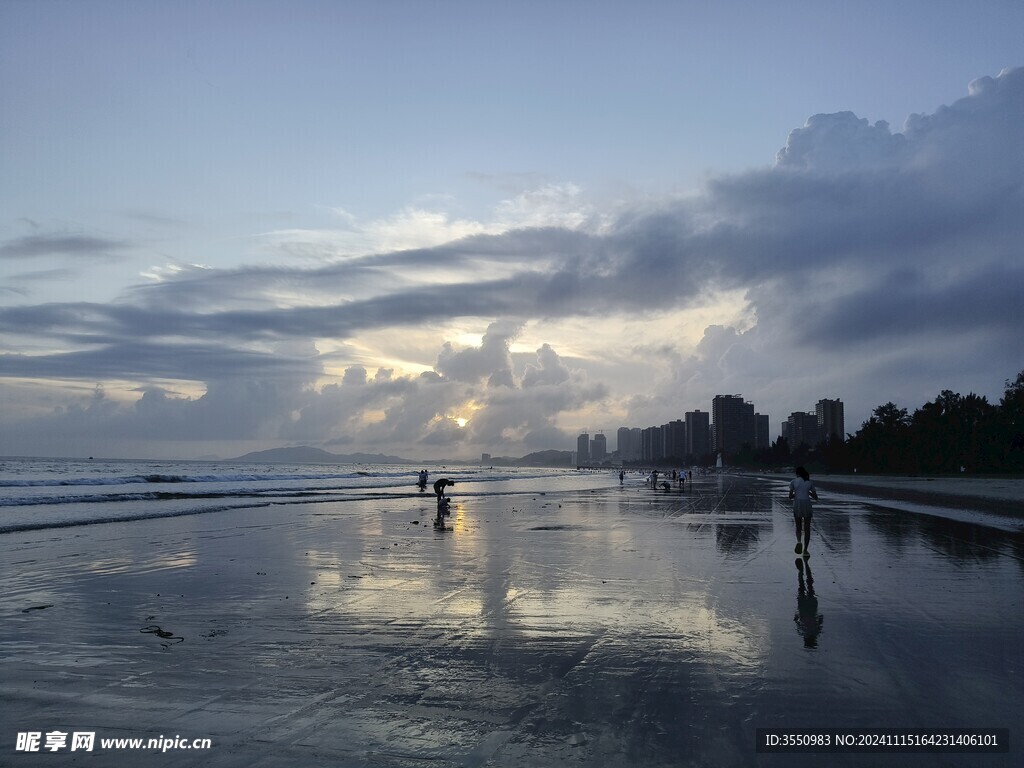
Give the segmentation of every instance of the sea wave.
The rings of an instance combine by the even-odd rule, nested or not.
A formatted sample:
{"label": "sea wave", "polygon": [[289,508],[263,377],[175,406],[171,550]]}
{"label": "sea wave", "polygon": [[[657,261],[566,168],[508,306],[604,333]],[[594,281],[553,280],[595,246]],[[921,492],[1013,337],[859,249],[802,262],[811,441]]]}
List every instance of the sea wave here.
{"label": "sea wave", "polygon": [[255,489],[249,488],[218,491],[197,491],[193,492],[155,491],[123,492],[87,494],[55,494],[45,495],[0,497],[0,507],[7,507],[96,503],[108,504],[126,502],[229,498],[262,498],[271,497],[285,499],[312,497],[322,498],[326,494],[369,490],[361,487],[332,485],[319,487],[289,488],[276,487]]}
{"label": "sea wave", "polygon": [[270,506],[272,502],[233,504],[160,511],[146,510],[138,510],[132,513],[117,515],[95,516],[83,519],[47,519],[0,524],[0,534],[49,529],[54,529],[103,524],[188,516],[242,509]]}
{"label": "sea wave", "polygon": [[0,480],[0,488],[35,487],[101,486],[114,485],[200,483],[223,483],[350,479],[368,477],[400,477],[395,473],[348,472],[335,474],[307,474],[301,473],[269,474],[243,473],[192,475],[180,475],[158,474],[88,477],[78,477],[62,479],[26,479]]}
{"label": "sea wave", "polygon": [[[349,479],[362,481],[381,480],[389,483],[414,482],[417,473],[406,469],[401,471],[375,470],[364,469],[337,473],[304,472],[294,473],[271,473],[251,472],[188,474],[170,474],[158,473],[40,478],[0,478],[0,488],[99,486],[146,484],[217,483],[234,483],[343,480]],[[498,481],[546,476],[540,473],[533,475],[522,473],[490,473],[484,478],[479,470],[459,468],[446,473],[450,476],[476,480]],[[434,475],[444,474],[435,471]]]}
{"label": "sea wave", "polygon": [[391,465],[360,465],[326,470],[314,465],[282,467],[256,464],[217,467],[193,462],[113,460],[95,463],[48,460],[12,460],[0,466],[0,533],[188,515],[263,506],[345,502],[360,499],[434,503],[429,483],[442,476],[455,480],[457,497],[532,494],[587,488],[616,483],[617,479],[569,470],[521,468],[431,467],[427,488],[416,488],[417,468]]}

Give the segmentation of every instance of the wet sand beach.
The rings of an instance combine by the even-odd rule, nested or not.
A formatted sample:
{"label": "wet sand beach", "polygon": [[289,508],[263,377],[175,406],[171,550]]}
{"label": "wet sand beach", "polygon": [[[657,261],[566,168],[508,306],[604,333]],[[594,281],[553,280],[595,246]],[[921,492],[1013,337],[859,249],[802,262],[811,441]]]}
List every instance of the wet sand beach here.
{"label": "wet sand beach", "polygon": [[[784,480],[723,476],[700,478],[684,492],[654,492],[631,477],[626,486],[599,491],[476,497],[455,492],[448,532],[433,529],[433,500],[413,497],[256,509],[172,518],[11,533],[0,536],[0,581],[6,589],[0,633],[0,721],[5,765],[316,766],[1008,766],[1024,764],[1019,714],[1024,707],[1024,534],[902,511],[823,492],[815,513],[810,559],[797,558]],[[1009,728],[1010,752],[1003,754],[764,754],[755,751],[758,728],[811,728]],[[97,738],[212,738],[210,750],[147,753],[122,749],[33,754],[14,751],[17,732],[95,732]]]}
{"label": "wet sand beach", "polygon": [[929,506],[976,511],[1024,519],[1024,478],[978,478],[970,476],[955,477],[842,475],[818,475],[814,482],[824,490],[863,496],[886,501],[902,501]]}

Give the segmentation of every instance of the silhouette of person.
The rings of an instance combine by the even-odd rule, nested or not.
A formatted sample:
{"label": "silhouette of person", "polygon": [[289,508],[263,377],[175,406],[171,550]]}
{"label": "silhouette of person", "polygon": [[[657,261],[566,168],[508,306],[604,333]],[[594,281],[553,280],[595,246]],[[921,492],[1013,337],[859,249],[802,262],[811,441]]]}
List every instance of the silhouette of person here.
{"label": "silhouette of person", "polygon": [[[798,554],[809,557],[808,549],[813,511],[811,499],[818,500],[817,492],[808,472],[802,465],[795,469],[796,477],[791,481],[788,498],[794,502],[793,510],[795,522],[797,543],[794,551]],[[801,544],[801,531],[803,536],[803,543]]]}
{"label": "silhouette of person", "polygon": [[446,486],[454,486],[455,482],[445,478],[439,478],[433,485],[437,500],[437,513],[435,521],[435,527],[444,527],[444,517],[450,513],[450,499],[444,496],[444,490]]}
{"label": "silhouette of person", "polygon": [[434,482],[433,487],[436,495],[439,501],[444,498],[444,488],[448,486],[454,486],[455,482],[445,478],[441,478]]}
{"label": "silhouette of person", "polygon": [[813,577],[809,562],[805,562],[801,557],[796,560],[798,575],[797,612],[794,617],[798,632],[803,636],[805,648],[816,648],[818,635],[822,632],[823,616],[818,613],[818,600],[815,594]]}

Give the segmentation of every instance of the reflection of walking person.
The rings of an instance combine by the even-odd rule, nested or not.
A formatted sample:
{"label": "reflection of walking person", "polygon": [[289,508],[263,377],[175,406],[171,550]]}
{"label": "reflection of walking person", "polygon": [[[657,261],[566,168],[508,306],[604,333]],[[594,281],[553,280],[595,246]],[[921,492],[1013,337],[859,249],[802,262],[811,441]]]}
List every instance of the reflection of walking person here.
{"label": "reflection of walking person", "polygon": [[[797,476],[790,483],[789,497],[794,503],[793,510],[795,521],[797,542],[795,548],[795,552],[809,558],[807,549],[809,544],[811,523],[813,509],[810,499],[819,500],[815,488],[805,467],[801,466],[796,468],[795,472]],[[803,534],[803,542],[801,545],[801,529]]]}
{"label": "reflection of walking person", "polygon": [[796,564],[798,576],[797,611],[794,617],[798,632],[803,636],[805,648],[817,648],[817,636],[822,632],[823,618],[818,612],[818,601],[814,591],[814,583],[810,565],[801,559],[797,559]]}

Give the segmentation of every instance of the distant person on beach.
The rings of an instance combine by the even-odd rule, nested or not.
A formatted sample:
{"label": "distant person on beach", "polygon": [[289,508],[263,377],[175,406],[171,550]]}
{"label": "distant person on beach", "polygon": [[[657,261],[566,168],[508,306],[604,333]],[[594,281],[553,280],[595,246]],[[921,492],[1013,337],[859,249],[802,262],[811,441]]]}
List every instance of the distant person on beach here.
{"label": "distant person on beach", "polygon": [[624,471],[620,470],[619,475],[619,477],[620,485],[624,483]]}
{"label": "distant person on beach", "polygon": [[[793,510],[796,528],[797,543],[794,551],[798,554],[809,557],[808,549],[813,509],[810,499],[818,500],[815,487],[807,471],[802,465],[795,469],[796,477],[790,482],[789,497],[794,503]],[[801,545],[801,530],[802,531],[803,541]]]}

